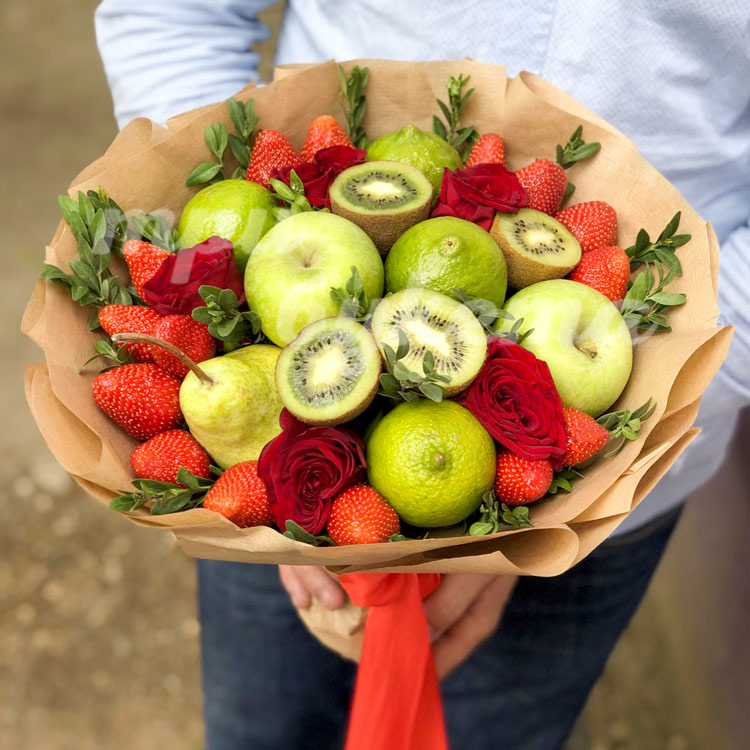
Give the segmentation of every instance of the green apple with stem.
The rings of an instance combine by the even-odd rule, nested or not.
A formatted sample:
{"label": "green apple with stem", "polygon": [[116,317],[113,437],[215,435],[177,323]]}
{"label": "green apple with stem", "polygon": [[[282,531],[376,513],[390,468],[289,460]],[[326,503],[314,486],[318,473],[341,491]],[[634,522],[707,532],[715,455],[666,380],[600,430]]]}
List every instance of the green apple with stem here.
{"label": "green apple with stem", "polygon": [[[601,293],[581,283],[565,279],[546,280],[529,286],[514,294],[506,303],[504,309],[516,319],[523,318],[521,333],[531,329],[531,333],[522,341],[522,346],[547,363],[564,404],[581,410],[593,416],[599,415],[615,402],[627,384],[632,368],[633,350],[630,332],[618,308]],[[501,319],[498,324],[504,331],[511,325],[511,321]]]}
{"label": "green apple with stem", "polygon": [[303,327],[322,318],[333,317],[339,313],[340,305],[331,297],[331,289],[344,288],[355,266],[362,279],[366,298],[371,300],[382,296],[384,280],[383,264],[379,253],[369,236],[358,226],[344,218],[327,212],[313,211],[293,215],[283,220],[264,236],[253,251],[245,272],[245,291],[249,307],[260,315],[263,333],[276,344],[283,347],[295,338]]}

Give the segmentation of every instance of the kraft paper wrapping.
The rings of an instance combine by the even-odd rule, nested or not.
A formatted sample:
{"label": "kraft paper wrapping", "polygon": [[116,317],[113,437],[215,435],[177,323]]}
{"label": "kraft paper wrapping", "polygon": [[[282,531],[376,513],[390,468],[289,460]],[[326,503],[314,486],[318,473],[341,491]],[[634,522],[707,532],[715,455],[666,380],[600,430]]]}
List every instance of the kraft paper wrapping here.
{"label": "kraft paper wrapping", "polygon": [[[702,394],[725,357],[733,331],[717,326],[718,249],[713,230],[658,171],[647,163],[622,133],[538,76],[526,73],[507,80],[504,67],[467,60],[423,63],[365,60],[350,63],[370,66],[365,127],[371,138],[411,123],[430,131],[436,96],[442,98],[449,75],[468,74],[476,90],[465,111],[465,120],[484,132],[500,132],[505,139],[509,169],[516,169],[539,157],[554,157],[554,148],[583,123],[585,140],[601,142],[603,148],[594,158],[570,169],[576,187],[574,202],[602,199],[616,207],[619,221],[619,245],[631,245],[641,226],[655,237],[678,209],[683,213],[679,232],[692,233],[692,240],[678,251],[685,272],[669,289],[687,292],[687,304],[669,312],[673,332],[636,338],[632,378],[614,408],[635,408],[651,397],[658,403],[655,413],[642,427],[642,439],[628,444],[616,458],[595,462],[571,494],[562,493],[532,508],[533,528],[500,532],[491,536],[435,538],[367,546],[316,548],[291,540],[269,528],[240,529],[219,515],[202,508],[167,516],[151,516],[143,509],[126,515],[134,523],[172,532],[189,556],[254,563],[324,565],[334,572],[380,571],[467,572],[553,576],[570,568],[606,538],[664,474],[697,432],[691,428]],[[43,436],[59,462],[89,494],[104,503],[131,483],[129,454],[136,444],[98,410],[91,397],[92,368],[79,375],[80,364],[90,356],[95,335],[87,331],[87,312],[71,301],[66,290],[50,282],[38,281],[23,318],[22,330],[43,349],[46,363],[28,365],[25,394]],[[230,124],[224,102],[175,117],[165,128],[140,118],[121,131],[108,150],[73,181],[69,194],[103,186],[126,212],[149,211],[176,218],[195,189],[185,187],[185,178],[194,165],[207,159],[202,129],[214,120]],[[335,62],[279,68],[271,86],[245,88],[236,98],[254,98],[262,127],[280,129],[299,149],[313,116],[343,114]],[[364,614],[350,609],[331,614],[316,605],[303,618],[323,641],[355,658]],[[65,268],[76,255],[76,243],[67,225],[61,224],[46,251],[46,261]]]}

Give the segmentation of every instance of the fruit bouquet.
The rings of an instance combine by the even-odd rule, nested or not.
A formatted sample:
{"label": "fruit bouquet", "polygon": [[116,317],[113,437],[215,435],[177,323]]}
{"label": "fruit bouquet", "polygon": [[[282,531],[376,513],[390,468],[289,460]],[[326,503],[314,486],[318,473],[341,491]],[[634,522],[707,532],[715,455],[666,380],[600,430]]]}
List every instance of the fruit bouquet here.
{"label": "fruit bouquet", "polygon": [[[24,330],[45,351],[46,365],[29,365],[25,387],[31,409],[53,453],[82,487],[136,523],[172,532],[191,556],[247,562],[326,565],[335,572],[392,571],[560,574],[600,544],[650,490],[691,440],[700,397],[723,359],[732,331],[716,327],[717,246],[712,230],[620,132],[538,77],[526,73],[508,81],[504,68],[466,60],[418,64],[377,61],[280,68],[273,84],[172,119],[166,129],[140,119],[123,129],[107,152],[80,174],[60,203],[65,219],[47,250],[47,264],[25,314]],[[314,609],[307,616],[321,637],[344,651],[362,622],[358,611],[330,616]]]}

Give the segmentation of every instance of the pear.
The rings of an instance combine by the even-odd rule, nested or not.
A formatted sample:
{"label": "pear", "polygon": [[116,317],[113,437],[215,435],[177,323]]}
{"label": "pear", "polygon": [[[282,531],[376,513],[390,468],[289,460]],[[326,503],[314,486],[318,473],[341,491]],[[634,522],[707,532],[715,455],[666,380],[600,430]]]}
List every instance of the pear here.
{"label": "pear", "polygon": [[265,345],[252,345],[223,356],[201,362],[199,368],[190,371],[183,381],[180,391],[180,406],[191,433],[222,469],[244,461],[257,460],[263,447],[280,433],[279,416],[283,407],[277,395],[274,376],[276,362],[281,350],[277,347]]}
{"label": "pear", "polygon": [[275,383],[275,366],[281,350],[277,347],[268,345],[251,345],[197,364],[175,346],[151,335],[123,333],[111,336],[115,343],[138,342],[159,346],[180,359],[190,370],[181,385],[179,397],[181,410],[192,435],[222,469],[226,469],[237,463],[258,459],[263,447],[281,432],[279,417],[283,406],[277,394]]}

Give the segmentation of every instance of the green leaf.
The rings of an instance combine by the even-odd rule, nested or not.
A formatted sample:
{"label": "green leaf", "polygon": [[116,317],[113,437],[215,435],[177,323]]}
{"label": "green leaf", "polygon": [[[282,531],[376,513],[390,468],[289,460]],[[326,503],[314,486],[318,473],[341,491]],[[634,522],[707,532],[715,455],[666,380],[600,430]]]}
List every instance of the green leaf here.
{"label": "green leaf", "polygon": [[286,520],[285,525],[285,530],[283,535],[296,541],[306,543],[316,547],[322,545],[333,544],[332,540],[328,536],[322,535],[316,536],[307,531],[291,520]]}
{"label": "green leaf", "polygon": [[654,302],[668,306],[676,306],[684,304],[686,301],[686,295],[683,293],[679,293],[664,291],[651,294],[650,299]]}
{"label": "green leaf", "polygon": [[437,385],[427,382],[419,384],[419,391],[427,398],[435,402],[441,402],[443,398],[443,390]]}
{"label": "green leaf", "polygon": [[218,175],[222,168],[223,164],[212,162],[203,162],[192,170],[185,183],[188,187],[209,182]]}

